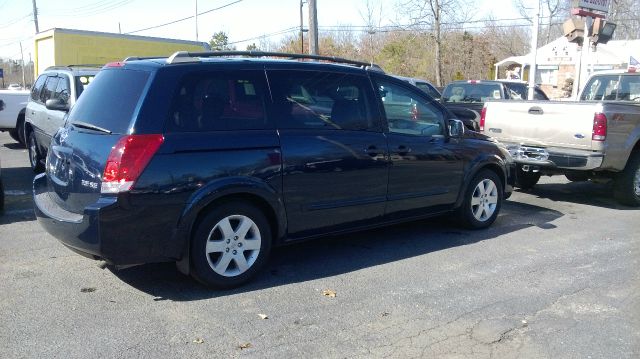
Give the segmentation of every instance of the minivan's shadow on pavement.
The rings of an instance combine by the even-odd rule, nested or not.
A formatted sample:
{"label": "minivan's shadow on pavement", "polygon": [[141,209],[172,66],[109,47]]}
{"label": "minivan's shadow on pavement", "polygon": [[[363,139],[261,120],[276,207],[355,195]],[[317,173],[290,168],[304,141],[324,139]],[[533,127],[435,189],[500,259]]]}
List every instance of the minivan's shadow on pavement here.
{"label": "minivan's shadow on pavement", "polygon": [[530,190],[520,192],[526,193],[557,202],[566,202],[619,210],[636,210],[639,208],[625,206],[617,202],[614,197],[613,182],[603,183],[596,183],[588,181],[582,182],[556,183],[539,183]]}
{"label": "minivan's shadow on pavement", "polygon": [[486,230],[471,231],[458,228],[446,218],[441,217],[331,238],[315,240],[274,249],[270,261],[261,273],[251,282],[237,289],[225,291],[214,290],[204,287],[193,280],[180,274],[172,263],[151,264],[119,270],[108,267],[119,279],[140,290],[154,296],[156,300],[191,301],[238,294],[262,289],[334,276],[430,253],[453,247],[466,245],[493,238],[531,226],[536,226],[547,229],[555,227],[551,222],[564,215],[560,212],[536,206],[506,201],[500,216],[494,225]]}

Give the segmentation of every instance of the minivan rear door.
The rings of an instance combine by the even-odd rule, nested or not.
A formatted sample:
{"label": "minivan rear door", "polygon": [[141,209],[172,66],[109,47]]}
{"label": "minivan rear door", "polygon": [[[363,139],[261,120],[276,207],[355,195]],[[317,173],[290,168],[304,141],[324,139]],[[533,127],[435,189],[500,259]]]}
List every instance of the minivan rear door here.
{"label": "minivan rear door", "polygon": [[145,89],[150,77],[150,72],[117,68],[101,70],[93,82],[84,92],[70,111],[64,127],[60,129],[52,139],[51,148],[48,154],[46,171],[48,182],[48,191],[51,198],[62,208],[73,213],[83,213],[85,207],[97,201],[101,194],[101,184],[106,162],[113,148],[122,136],[129,134],[133,121],[139,110]]}

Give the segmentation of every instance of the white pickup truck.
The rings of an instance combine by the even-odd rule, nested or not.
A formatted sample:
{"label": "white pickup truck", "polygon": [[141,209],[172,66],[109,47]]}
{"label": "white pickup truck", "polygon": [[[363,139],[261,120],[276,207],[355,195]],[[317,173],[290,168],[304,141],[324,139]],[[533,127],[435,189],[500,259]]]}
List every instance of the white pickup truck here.
{"label": "white pickup truck", "polygon": [[542,175],[564,174],[569,180],[614,180],[614,196],[622,204],[640,207],[640,73],[621,71],[598,72],[591,76],[581,94],[579,102],[553,101],[493,101],[485,103],[481,114],[480,131],[496,139],[506,145],[518,166],[516,185],[524,189],[533,187]]}
{"label": "white pickup truck", "polygon": [[0,90],[0,131],[8,131],[13,139],[23,144],[25,143],[24,138],[24,128],[25,110],[30,94],[29,90]]}

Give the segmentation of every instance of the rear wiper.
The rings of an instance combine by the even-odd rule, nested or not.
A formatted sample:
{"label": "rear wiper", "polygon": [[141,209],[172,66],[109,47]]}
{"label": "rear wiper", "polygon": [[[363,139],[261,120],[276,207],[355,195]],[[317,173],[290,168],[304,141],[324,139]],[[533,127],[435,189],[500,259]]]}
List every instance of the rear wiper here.
{"label": "rear wiper", "polygon": [[83,122],[77,121],[71,122],[71,124],[76,127],[93,130],[105,133],[110,134],[113,132],[111,131],[106,129],[98,126]]}

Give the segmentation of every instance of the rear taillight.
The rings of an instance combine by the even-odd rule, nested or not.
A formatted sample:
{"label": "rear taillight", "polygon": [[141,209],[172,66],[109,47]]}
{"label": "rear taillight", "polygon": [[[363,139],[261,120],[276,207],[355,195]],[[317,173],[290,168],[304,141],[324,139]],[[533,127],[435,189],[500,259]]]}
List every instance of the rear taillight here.
{"label": "rear taillight", "polygon": [[486,106],[484,107],[483,107],[481,112],[479,126],[479,131],[482,132],[484,131],[485,125],[486,114],[487,110]]}
{"label": "rear taillight", "polygon": [[151,134],[149,135],[128,135],[121,138],[112,148],[106,163],[102,180],[101,193],[120,193],[130,190],[144,169],[165,139],[161,134]]}
{"label": "rear taillight", "polygon": [[592,140],[597,141],[605,141],[607,133],[607,120],[606,116],[602,113],[595,113],[593,121]]}

